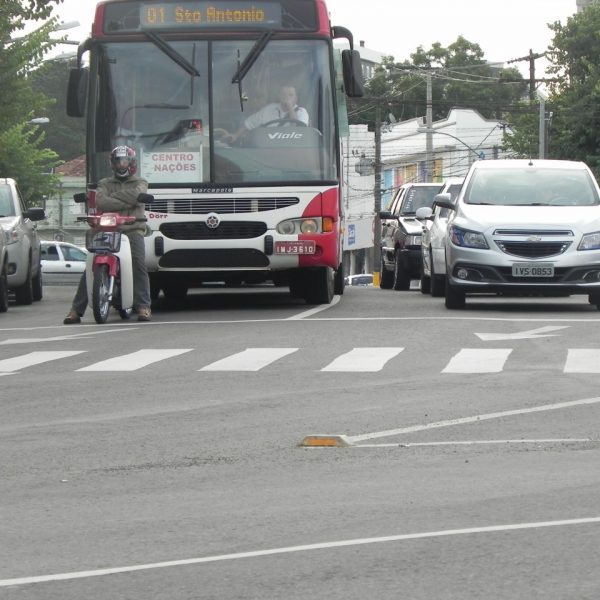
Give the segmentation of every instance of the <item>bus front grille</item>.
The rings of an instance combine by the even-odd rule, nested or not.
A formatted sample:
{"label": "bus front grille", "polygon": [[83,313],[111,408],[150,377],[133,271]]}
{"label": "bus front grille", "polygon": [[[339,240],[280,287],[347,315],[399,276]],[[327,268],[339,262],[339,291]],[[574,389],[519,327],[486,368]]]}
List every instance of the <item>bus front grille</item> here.
{"label": "bus front grille", "polygon": [[207,214],[213,212],[220,214],[232,214],[261,212],[275,210],[293,206],[299,204],[299,198],[289,197],[274,197],[272,198],[217,198],[195,199],[156,199],[148,208],[153,212],[175,214]]}
{"label": "bus front grille", "polygon": [[167,238],[179,240],[210,240],[233,239],[248,239],[260,237],[266,233],[267,227],[266,223],[260,222],[248,222],[222,221],[215,229],[211,229],[203,222],[164,223],[160,225],[160,232]]}

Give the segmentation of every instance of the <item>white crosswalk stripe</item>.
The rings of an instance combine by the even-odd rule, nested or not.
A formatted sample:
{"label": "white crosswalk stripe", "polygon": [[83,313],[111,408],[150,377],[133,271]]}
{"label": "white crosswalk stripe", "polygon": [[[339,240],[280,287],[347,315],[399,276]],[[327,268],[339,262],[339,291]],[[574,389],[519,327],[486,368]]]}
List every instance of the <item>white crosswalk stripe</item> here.
{"label": "white crosswalk stripe", "polygon": [[27,354],[7,359],[0,360],[0,373],[9,373],[40,364],[61,359],[70,357],[86,351],[35,351]]}
{"label": "white crosswalk stripe", "polygon": [[405,348],[395,347],[362,347],[360,348],[355,348],[348,352],[341,355],[321,370],[332,372],[372,372],[381,371],[384,367],[386,363],[400,353]]}
{"label": "white crosswalk stripe", "polygon": [[125,372],[138,370],[151,364],[183,354],[192,351],[192,349],[144,349],[136,352],[116,357],[93,364],[83,368],[77,369],[77,371],[114,372],[116,371]]}
{"label": "white crosswalk stripe", "polygon": [[198,370],[201,371],[257,371],[286,356],[296,352],[299,348],[249,348],[244,351],[230,356],[210,364]]}
{"label": "white crosswalk stripe", "polygon": [[[428,359],[427,368],[444,374],[491,374],[509,370],[518,363],[518,356],[512,356],[514,348],[462,348],[452,356],[445,366],[439,370],[444,363],[439,357]],[[194,358],[187,359],[188,368],[203,372],[257,372],[298,351],[315,355],[315,349],[291,347],[287,348],[255,347],[246,349],[205,365],[194,363]],[[382,371],[390,368],[388,363],[400,353],[415,353],[414,349],[402,347],[356,347],[339,355],[329,362],[323,361],[324,366],[317,365],[310,368],[323,372],[365,373]],[[133,372],[187,353],[195,352],[193,348],[181,349],[143,349],[130,353],[111,357],[74,370],[80,372]],[[36,351],[0,360],[0,375],[8,375],[49,362],[65,359],[89,352],[85,350],[77,351]],[[575,374],[600,374],[600,349],[566,349],[563,372]],[[536,369],[529,356],[526,364]],[[539,368],[546,368],[541,357]]]}
{"label": "white crosswalk stripe", "polygon": [[564,373],[600,373],[600,350],[596,349],[569,349],[564,369]]}
{"label": "white crosswalk stripe", "polygon": [[442,373],[497,373],[502,371],[506,361],[513,349],[461,349],[450,361],[447,366],[443,369]]}

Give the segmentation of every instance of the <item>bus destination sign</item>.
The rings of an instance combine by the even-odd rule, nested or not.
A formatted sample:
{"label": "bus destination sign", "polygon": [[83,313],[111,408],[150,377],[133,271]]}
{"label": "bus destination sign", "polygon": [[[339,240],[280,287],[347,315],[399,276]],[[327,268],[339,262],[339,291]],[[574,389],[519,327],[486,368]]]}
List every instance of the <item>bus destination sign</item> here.
{"label": "bus destination sign", "polygon": [[282,20],[281,7],[279,3],[269,2],[260,2],[254,3],[217,0],[213,2],[205,1],[182,2],[172,3],[164,2],[140,4],[140,24],[142,29],[195,29],[227,27],[232,28],[280,27]]}

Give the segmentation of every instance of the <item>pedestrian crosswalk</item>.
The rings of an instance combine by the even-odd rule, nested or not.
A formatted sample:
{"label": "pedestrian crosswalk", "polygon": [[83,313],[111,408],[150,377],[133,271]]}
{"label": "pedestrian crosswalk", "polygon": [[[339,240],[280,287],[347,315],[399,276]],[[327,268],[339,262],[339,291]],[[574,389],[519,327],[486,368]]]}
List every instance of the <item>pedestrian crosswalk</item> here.
{"label": "pedestrian crosswalk", "polygon": [[[151,348],[139,349],[133,352],[102,357],[99,361],[96,351],[85,350],[37,351],[23,353],[0,359],[0,375],[7,375],[48,364],[60,364],[60,372],[70,369],[77,372],[133,372],[147,369],[172,368],[174,359],[183,358],[186,371],[207,373],[214,372],[267,372],[271,369],[297,368],[303,364],[310,364],[309,371],[328,373],[375,373],[388,371],[398,374],[404,369],[414,373],[415,363],[424,369],[428,376],[435,372],[442,374],[495,374],[525,367],[529,370],[548,369],[571,374],[600,374],[600,349],[565,349],[549,364],[547,358],[520,355],[521,350],[510,348],[462,348],[445,357],[442,352],[434,357],[424,354],[422,348],[388,347],[356,347],[341,352],[334,356],[326,349],[320,354],[313,348],[285,347],[251,347],[220,357],[216,360],[206,360],[206,348],[196,357],[197,349]],[[405,358],[396,361],[401,352]]]}

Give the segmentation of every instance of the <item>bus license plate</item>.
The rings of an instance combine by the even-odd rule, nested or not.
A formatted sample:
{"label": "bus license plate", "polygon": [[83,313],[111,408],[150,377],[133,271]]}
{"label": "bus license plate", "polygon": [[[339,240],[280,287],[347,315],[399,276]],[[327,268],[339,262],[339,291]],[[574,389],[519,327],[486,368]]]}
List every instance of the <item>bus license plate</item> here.
{"label": "bus license plate", "polygon": [[554,265],[551,263],[514,263],[512,266],[512,277],[554,277]]}
{"label": "bus license plate", "polygon": [[292,241],[288,242],[275,242],[275,254],[291,254],[295,255],[306,254],[315,254],[316,247],[314,241]]}

